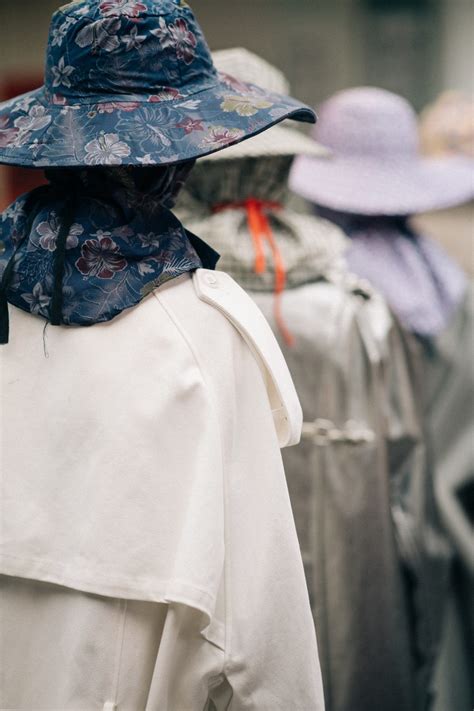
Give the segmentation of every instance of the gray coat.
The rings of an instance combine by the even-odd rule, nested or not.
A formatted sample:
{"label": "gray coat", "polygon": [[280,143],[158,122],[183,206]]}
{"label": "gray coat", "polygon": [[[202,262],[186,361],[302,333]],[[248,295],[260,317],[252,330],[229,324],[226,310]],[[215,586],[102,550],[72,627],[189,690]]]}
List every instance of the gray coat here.
{"label": "gray coat", "polygon": [[[434,513],[431,481],[426,456],[419,391],[419,353],[415,341],[403,333],[382,298],[364,283],[348,274],[344,264],[345,239],[335,226],[312,216],[297,214],[287,207],[284,183],[288,158],[197,165],[181,203],[180,216],[188,227],[222,253],[221,263],[253,297],[273,327],[283,349],[303,407],[305,425],[302,444],[285,452],[285,468],[303,556],[318,636],[327,711],[410,711],[426,709],[437,643],[442,596],[431,594],[445,574],[446,548],[430,524]],[[254,273],[254,254],[244,207],[214,211],[211,206],[256,195],[263,200],[279,200],[284,206],[265,210],[286,268],[287,290],[279,298],[272,293],[275,275],[271,251],[267,249],[265,275]],[[274,313],[279,299],[284,322],[296,341],[288,347]]]}

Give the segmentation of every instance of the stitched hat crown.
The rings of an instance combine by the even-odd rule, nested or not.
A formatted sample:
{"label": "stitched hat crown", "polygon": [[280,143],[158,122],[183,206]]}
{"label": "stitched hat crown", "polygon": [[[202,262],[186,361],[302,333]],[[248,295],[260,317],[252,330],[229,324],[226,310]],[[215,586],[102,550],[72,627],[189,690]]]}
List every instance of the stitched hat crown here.
{"label": "stitched hat crown", "polygon": [[183,97],[213,85],[217,79],[210,52],[198,23],[184,0],[78,0],[62,7],[53,15],[48,42],[45,83],[48,93],[59,103],[87,103],[93,96],[108,95],[159,101]]}
{"label": "stitched hat crown", "polygon": [[388,159],[411,158],[417,155],[419,150],[417,119],[415,112],[405,99],[385,90],[369,87],[361,87],[340,92],[327,101],[320,108],[320,124],[314,132],[314,137],[324,145],[328,147],[337,155],[345,156],[358,155],[379,160]]}

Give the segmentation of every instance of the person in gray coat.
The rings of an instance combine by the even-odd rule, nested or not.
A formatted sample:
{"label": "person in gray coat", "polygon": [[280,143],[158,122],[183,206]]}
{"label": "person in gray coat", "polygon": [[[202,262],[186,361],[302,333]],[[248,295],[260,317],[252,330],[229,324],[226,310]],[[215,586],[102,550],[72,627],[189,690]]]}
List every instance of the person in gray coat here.
{"label": "person in gray coat", "polygon": [[[230,272],[250,294],[274,327],[296,384],[303,408],[305,422],[302,444],[285,455],[285,467],[301,545],[319,641],[327,711],[410,711],[423,708],[428,691],[426,675],[420,674],[419,636],[428,647],[433,618],[423,614],[431,579],[426,570],[423,545],[424,518],[431,505],[418,393],[418,355],[416,342],[404,335],[382,297],[364,281],[350,274],[343,258],[348,243],[341,231],[327,221],[291,210],[287,180],[295,154],[322,154],[321,146],[310,145],[286,126],[269,131],[263,140],[254,137],[245,148],[230,148],[226,160],[215,158],[197,164],[177,207],[186,226],[202,235],[221,255],[221,268]],[[283,76],[261,59],[243,50],[228,50],[214,54],[217,67],[225,72],[231,69],[243,81],[257,80],[277,92],[286,85]],[[412,620],[412,607],[420,611],[415,630]]]}

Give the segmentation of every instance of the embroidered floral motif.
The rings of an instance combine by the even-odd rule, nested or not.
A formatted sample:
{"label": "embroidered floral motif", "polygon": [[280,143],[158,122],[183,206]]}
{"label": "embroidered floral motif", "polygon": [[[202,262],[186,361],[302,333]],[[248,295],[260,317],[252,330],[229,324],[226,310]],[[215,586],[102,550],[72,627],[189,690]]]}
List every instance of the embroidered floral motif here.
{"label": "embroidered floral motif", "polygon": [[201,120],[189,118],[188,116],[185,120],[175,125],[177,126],[175,127],[184,129],[185,134],[189,134],[198,131],[203,131],[204,129],[203,125]]}
{"label": "embroidered floral motif", "polygon": [[140,107],[140,102],[111,102],[109,103],[101,103],[96,105],[95,110],[99,113],[105,113],[112,114],[119,110],[127,112],[132,111],[139,107]]}
{"label": "embroidered floral motif", "polygon": [[54,28],[52,31],[52,39],[51,43],[53,47],[56,46],[61,46],[63,41],[66,36],[68,25],[64,24],[59,27]]}
{"label": "embroidered floral motif", "polygon": [[252,116],[262,109],[268,109],[272,107],[274,103],[252,96],[227,96],[220,106],[224,112],[235,112],[242,116]]}
{"label": "embroidered floral motif", "polygon": [[36,105],[29,110],[27,115],[22,115],[14,120],[14,128],[8,125],[9,122],[7,117],[0,117],[0,147],[7,147],[11,146],[20,147],[28,143],[31,137],[31,132],[40,130],[46,128],[51,122],[52,118],[44,106]]}
{"label": "embroidered floral motif", "polygon": [[62,86],[71,87],[72,85],[70,77],[75,70],[73,66],[65,64],[65,60],[62,56],[59,61],[57,66],[52,67],[51,71],[54,78],[53,81],[53,87],[56,88]]}
{"label": "embroidered floral motif", "polygon": [[154,164],[151,154],[147,154],[145,155],[137,158],[138,162],[142,165],[144,166],[149,165],[149,166]]}
{"label": "embroidered floral motif", "polygon": [[121,165],[122,159],[130,155],[130,147],[125,143],[119,140],[118,134],[108,133],[110,134],[103,134],[98,138],[91,141],[85,145],[86,155],[85,160],[88,165]]}
{"label": "embroidered floral motif", "polygon": [[156,149],[170,146],[171,142],[166,133],[169,130],[171,122],[171,116],[168,109],[164,106],[153,110],[147,108],[142,110],[131,117],[129,126],[131,134],[137,139],[141,141],[148,142]]}
{"label": "embroidered floral motif", "polygon": [[8,117],[4,116],[0,118],[0,147],[6,147],[11,144],[15,143],[17,137],[20,131],[19,128],[9,126],[9,121]]}
{"label": "embroidered floral motif", "polygon": [[30,95],[24,95],[4,102],[3,107],[6,109],[12,109],[16,112],[20,112],[27,113],[32,105],[35,101],[35,97]]}
{"label": "embroidered floral motif", "polygon": [[[47,221],[40,222],[36,228],[36,232],[40,235],[39,244],[43,249],[53,252],[56,248],[56,242],[60,229],[60,225],[56,212],[52,211]],[[70,228],[66,242],[66,249],[71,249],[76,248],[79,242],[78,237],[83,234],[84,228],[79,224],[75,223]],[[32,241],[35,245],[34,237],[32,237]]]}
{"label": "embroidered floral motif", "polygon": [[52,119],[51,115],[47,113],[47,109],[44,107],[36,105],[31,108],[27,116],[18,117],[13,124],[22,131],[37,131],[42,129],[49,125]]}
{"label": "embroidered floral motif", "polygon": [[138,27],[134,26],[131,30],[129,35],[122,36],[122,42],[124,43],[126,53],[136,49],[139,49],[140,47],[146,39],[146,35],[138,35]]}
{"label": "embroidered floral motif", "polygon": [[29,305],[29,309],[32,314],[43,315],[49,306],[52,298],[43,292],[43,288],[41,283],[37,283],[30,294],[26,293],[22,294],[22,299]]}
{"label": "embroidered floral motif", "polygon": [[178,19],[173,23],[167,25],[163,17],[159,21],[160,27],[152,32],[160,41],[163,49],[171,47],[175,49],[177,58],[187,64],[192,64],[196,54],[195,50],[197,46],[197,39],[195,34],[189,30],[187,23],[184,19]]}
{"label": "embroidered floral motif", "polygon": [[24,211],[25,199],[20,198],[13,203],[13,204],[6,208],[2,214],[2,221],[4,222],[10,219],[15,227],[18,221],[24,216]]}
{"label": "embroidered floral motif", "polygon": [[115,273],[122,271],[127,267],[127,261],[120,255],[118,245],[109,236],[100,236],[99,239],[93,239],[87,240],[81,249],[81,258],[75,263],[78,269],[84,276],[95,276],[101,279],[112,279]]}
{"label": "embroidered floral motif", "polygon": [[231,88],[235,91],[241,93],[248,93],[249,89],[249,85],[243,82],[238,79],[227,74],[223,72],[219,72],[219,78],[223,83]]}
{"label": "embroidered floral motif", "polygon": [[148,247],[156,248],[160,246],[162,241],[159,234],[158,235],[153,232],[149,232],[146,234],[138,234],[137,236],[143,246]]}
{"label": "embroidered floral motif", "polygon": [[244,135],[244,133],[241,129],[235,128],[227,128],[220,126],[214,126],[202,142],[201,146],[205,148],[214,148],[223,147],[236,141]]}
{"label": "embroidered floral motif", "polygon": [[100,12],[105,16],[121,14],[133,17],[138,17],[140,13],[146,11],[146,6],[141,2],[134,0],[106,0],[99,5]]}
{"label": "embroidered floral motif", "polygon": [[177,108],[186,110],[187,111],[195,111],[198,109],[202,102],[200,99],[192,99],[185,101],[177,105]]}
{"label": "embroidered floral motif", "polygon": [[142,261],[138,266],[139,275],[143,276],[153,274],[155,270],[154,262],[156,262],[156,258],[152,257],[147,260]]}
{"label": "embroidered floral motif", "polygon": [[117,35],[121,27],[121,21],[118,19],[105,19],[94,22],[88,25],[79,32],[75,40],[76,44],[82,48],[92,46],[92,52],[98,52],[101,48],[106,52],[114,52],[120,45],[120,41]]}
{"label": "embroidered floral motif", "polygon": [[164,87],[164,88],[155,94],[154,94],[149,97],[148,101],[152,103],[158,103],[163,101],[167,101],[177,99],[181,97],[179,90],[172,88]]}

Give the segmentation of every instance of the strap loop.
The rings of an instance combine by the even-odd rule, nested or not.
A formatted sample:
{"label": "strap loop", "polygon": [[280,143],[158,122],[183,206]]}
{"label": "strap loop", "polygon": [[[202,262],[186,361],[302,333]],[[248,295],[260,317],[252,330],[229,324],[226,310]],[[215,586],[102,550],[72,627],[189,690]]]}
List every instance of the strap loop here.
{"label": "strap loop", "polygon": [[286,269],[283,258],[272,231],[267,211],[282,209],[282,205],[276,202],[260,200],[253,198],[249,198],[244,201],[218,204],[212,210],[216,213],[229,209],[246,209],[248,227],[253,242],[255,255],[254,272],[259,275],[264,274],[266,270],[265,241],[269,245],[273,258],[275,272],[274,295],[274,312],[276,323],[285,342],[289,347],[293,347],[295,340],[285,322],[282,312],[281,296],[286,286]]}

